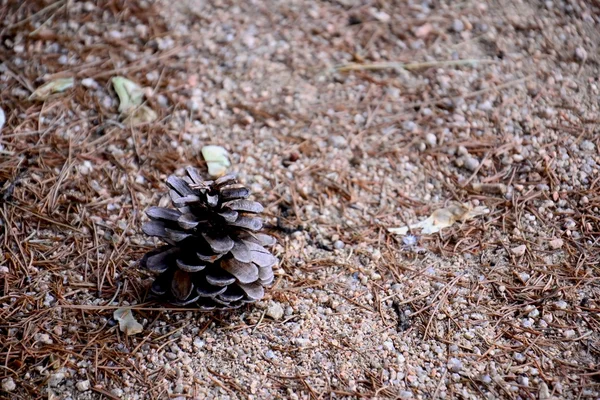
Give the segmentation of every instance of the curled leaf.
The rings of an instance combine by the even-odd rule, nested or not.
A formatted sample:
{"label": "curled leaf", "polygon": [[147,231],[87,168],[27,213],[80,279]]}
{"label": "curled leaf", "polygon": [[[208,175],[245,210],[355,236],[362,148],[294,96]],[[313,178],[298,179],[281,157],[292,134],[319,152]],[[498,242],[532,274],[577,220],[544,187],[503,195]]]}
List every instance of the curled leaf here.
{"label": "curled leaf", "polygon": [[131,308],[120,308],[115,310],[113,314],[113,318],[119,322],[119,329],[127,335],[133,335],[142,332],[143,327],[134,317]]}
{"label": "curled leaf", "polygon": [[116,93],[119,98],[119,111],[124,118],[124,122],[134,125],[153,122],[158,118],[157,113],[149,107],[143,104],[144,91],[138,84],[126,78],[117,76],[112,78],[111,80]]}
{"label": "curled leaf", "polygon": [[220,146],[209,145],[203,147],[201,151],[204,158],[207,163],[209,175],[212,177],[218,177],[222,176],[226,173],[227,169],[231,164],[228,158],[228,154],[227,150]]}
{"label": "curled leaf", "polygon": [[142,105],[132,110],[130,114],[125,118],[123,122],[127,123],[131,123],[132,125],[136,125],[153,122],[158,118],[157,113],[149,107],[145,105]]}
{"label": "curled leaf", "polygon": [[136,83],[126,78],[117,76],[111,79],[114,88],[119,98],[119,112],[125,113],[136,107],[140,106],[142,103],[144,94],[142,88]]}
{"label": "curled leaf", "polygon": [[392,228],[388,228],[388,231],[395,234],[404,235],[411,229],[421,229],[421,234],[429,234],[441,231],[441,229],[452,226],[456,221],[466,221],[480,215],[489,213],[488,209],[484,207],[477,207],[473,208],[467,204],[460,204],[456,203],[445,208],[434,211],[429,218],[417,223],[407,226]]}
{"label": "curled leaf", "polygon": [[65,90],[74,86],[74,78],[64,78],[51,81],[46,83],[38,88],[33,92],[29,98],[29,100],[45,100],[53,94],[65,91]]}

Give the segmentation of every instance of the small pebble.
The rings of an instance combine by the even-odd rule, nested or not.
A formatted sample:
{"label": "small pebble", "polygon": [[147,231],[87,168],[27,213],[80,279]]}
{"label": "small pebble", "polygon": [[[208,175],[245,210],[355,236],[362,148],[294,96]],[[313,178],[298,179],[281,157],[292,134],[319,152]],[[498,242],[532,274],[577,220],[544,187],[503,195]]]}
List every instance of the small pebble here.
{"label": "small pebble", "polygon": [[347,142],[346,138],[340,135],[335,135],[329,138],[329,140],[331,145],[336,148],[343,148],[347,146]]}
{"label": "small pebble", "polygon": [[452,30],[455,32],[461,32],[464,30],[465,26],[462,20],[458,19],[455,19],[452,24]]}
{"label": "small pebble", "polygon": [[536,308],[532,310],[531,310],[528,315],[531,318],[535,318],[539,316],[540,314],[539,310]]}
{"label": "small pebble", "polygon": [[464,167],[469,170],[471,171],[475,171],[479,166],[480,163],[479,162],[476,158],[472,157],[466,157],[464,161]]}
{"label": "small pebble", "polygon": [[585,140],[580,143],[579,148],[584,151],[594,151],[596,147],[594,143],[588,140]]}
{"label": "small pebble", "polygon": [[400,391],[398,395],[399,395],[399,398],[403,400],[412,399],[413,397],[413,393],[409,391],[403,390],[404,391]]}
{"label": "small pebble", "polygon": [[201,337],[195,337],[193,341],[193,345],[196,349],[200,349],[205,346],[205,341],[200,338]]}
{"label": "small pebble", "polygon": [[335,249],[343,249],[345,247],[345,243],[343,241],[339,240],[336,240],[333,245]]}
{"label": "small pebble", "polygon": [[570,339],[574,338],[576,335],[576,331],[572,329],[570,329],[565,331],[564,330],[563,334],[565,338]]}
{"label": "small pebble", "polygon": [[556,239],[554,239],[550,240],[549,244],[550,248],[551,248],[555,250],[562,248],[564,243],[562,239],[558,238]]}
{"label": "small pebble", "polygon": [[575,58],[580,61],[585,61],[587,58],[588,57],[587,52],[584,48],[579,46],[575,50]]}
{"label": "small pebble", "polygon": [[425,137],[425,141],[429,147],[435,147],[437,144],[437,138],[435,134],[431,133],[427,133]]}
{"label": "small pebble", "polygon": [[282,318],[284,314],[284,310],[282,306],[278,303],[272,303],[268,308],[266,314],[269,317],[275,320],[278,320]]}
{"label": "small pebble", "polygon": [[515,255],[517,256],[521,256],[525,254],[527,248],[526,245],[521,245],[513,248],[511,248],[511,252]]}
{"label": "small pebble", "polygon": [[11,392],[15,390],[16,389],[16,385],[12,377],[9,377],[2,380],[2,389],[7,392]]}
{"label": "small pebble", "polygon": [[460,371],[462,368],[462,363],[459,359],[455,358],[451,358],[448,362],[448,368],[451,372],[456,373],[460,372]]}
{"label": "small pebble", "polygon": [[90,381],[88,380],[83,380],[85,381],[80,381],[76,383],[76,389],[82,392],[86,391],[90,389]]}
{"label": "small pebble", "polygon": [[568,305],[565,301],[562,300],[555,303],[555,304],[558,309],[564,310],[566,309]]}
{"label": "small pebble", "polygon": [[48,385],[51,387],[55,387],[59,385],[64,379],[65,378],[65,374],[61,372],[57,372],[59,373],[52,374],[48,380]]}

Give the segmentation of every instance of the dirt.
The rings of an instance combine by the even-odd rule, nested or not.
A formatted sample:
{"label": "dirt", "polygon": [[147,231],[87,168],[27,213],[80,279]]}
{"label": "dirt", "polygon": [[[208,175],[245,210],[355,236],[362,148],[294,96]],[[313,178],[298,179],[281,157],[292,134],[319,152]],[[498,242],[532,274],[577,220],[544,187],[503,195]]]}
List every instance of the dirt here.
{"label": "dirt", "polygon": [[[202,399],[331,398],[430,399],[572,399],[600,397],[599,177],[598,60],[600,5],[594,1],[281,1],[263,2],[203,1],[157,2],[116,0],[92,2],[4,1],[0,7],[0,103],[5,115],[0,144],[0,397],[10,399]],[[152,275],[138,268],[140,256],[158,244],[140,231],[147,206],[168,204],[166,177],[191,165],[207,172],[200,148],[208,144],[224,146],[230,153],[231,168],[265,206],[267,231],[279,239],[274,251],[281,261],[265,300],[231,312],[206,313],[145,301]],[[155,122],[134,126],[123,120],[110,78],[122,75],[145,88],[145,104],[158,114]],[[455,202],[487,209],[488,213],[458,221],[436,233],[393,234],[389,229],[414,224]],[[114,309],[131,306],[143,332],[125,337],[113,318]],[[74,86],[44,99],[29,99],[32,92],[46,82],[73,76]]]}

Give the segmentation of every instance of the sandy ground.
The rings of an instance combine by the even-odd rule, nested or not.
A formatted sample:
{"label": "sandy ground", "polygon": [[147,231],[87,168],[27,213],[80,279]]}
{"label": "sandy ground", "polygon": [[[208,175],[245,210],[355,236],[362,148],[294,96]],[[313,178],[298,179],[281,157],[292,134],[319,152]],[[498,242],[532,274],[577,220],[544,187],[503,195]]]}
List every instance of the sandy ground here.
{"label": "sandy ground", "polygon": [[[0,136],[0,395],[1,399],[270,399],[378,399],[587,399],[600,397],[599,177],[598,60],[600,5],[593,1],[308,1],[177,1],[22,2],[0,2],[0,104],[7,117]],[[268,231],[279,239],[275,251],[281,261],[274,284],[263,301],[232,312],[204,313],[144,302],[151,275],[137,268],[140,256],[157,244],[139,231],[148,205],[167,205],[165,178],[191,164],[207,172],[199,149],[208,144],[222,145],[231,152],[232,169],[266,207]],[[145,87],[147,105],[158,114],[156,122],[133,127],[121,120],[111,77],[124,76]],[[388,229],[418,222],[454,202],[490,211],[436,233],[391,234]],[[115,308],[130,305],[144,329],[141,333],[125,337],[112,317]],[[75,85],[42,101],[28,98],[42,83],[74,76]]]}

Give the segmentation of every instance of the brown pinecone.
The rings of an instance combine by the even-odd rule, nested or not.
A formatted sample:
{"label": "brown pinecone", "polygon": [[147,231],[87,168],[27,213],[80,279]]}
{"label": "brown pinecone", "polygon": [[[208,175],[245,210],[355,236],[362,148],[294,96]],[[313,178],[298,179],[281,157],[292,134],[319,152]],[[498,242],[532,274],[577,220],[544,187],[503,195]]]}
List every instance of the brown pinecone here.
{"label": "brown pinecone", "polygon": [[264,286],[271,284],[274,278],[273,268],[279,260],[263,247],[275,244],[275,238],[258,232],[262,227],[262,220],[256,215],[264,211],[261,204],[247,199],[250,194],[249,190],[238,183],[234,175],[226,175],[214,181],[204,181],[193,168],[188,168],[186,178],[170,176],[167,180],[174,209],[151,207],[146,211],[151,220],[142,226],[143,233],[161,238],[167,245],[147,253],[141,261],[142,266],[159,274],[152,285],[151,292],[161,298],[178,305],[197,303],[200,308],[206,310],[217,308],[233,308],[261,299],[264,295]]}

